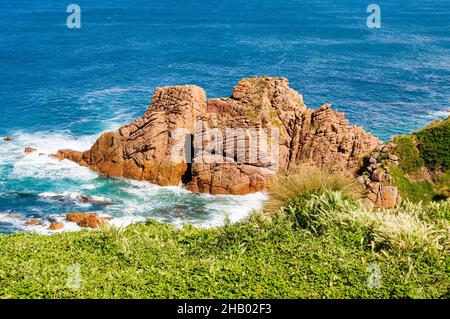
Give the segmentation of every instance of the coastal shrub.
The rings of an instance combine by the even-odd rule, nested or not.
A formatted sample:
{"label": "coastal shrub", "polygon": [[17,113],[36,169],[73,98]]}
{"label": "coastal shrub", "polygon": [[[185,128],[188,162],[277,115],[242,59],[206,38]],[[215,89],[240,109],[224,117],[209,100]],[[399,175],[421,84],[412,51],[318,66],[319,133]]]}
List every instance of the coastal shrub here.
{"label": "coastal shrub", "polygon": [[420,131],[415,134],[418,142],[418,148],[426,166],[433,169],[439,169],[445,171],[450,169],[450,117],[445,121],[436,123],[433,125]]}
{"label": "coastal shrub", "polygon": [[289,206],[291,201],[301,198],[302,195],[306,195],[314,193],[321,193],[327,190],[338,191],[344,196],[356,199],[361,197],[361,191],[360,187],[353,179],[342,174],[330,172],[317,167],[311,164],[301,164],[278,174],[277,178],[277,182],[269,191],[269,199],[265,204],[264,211],[270,215],[274,215],[283,207]]}
{"label": "coastal shrub", "polygon": [[420,156],[420,154],[415,144],[414,139],[410,136],[399,136],[394,139],[394,143],[397,145],[396,152],[400,160],[400,168],[406,173],[416,172],[418,170],[424,165],[424,161]]}

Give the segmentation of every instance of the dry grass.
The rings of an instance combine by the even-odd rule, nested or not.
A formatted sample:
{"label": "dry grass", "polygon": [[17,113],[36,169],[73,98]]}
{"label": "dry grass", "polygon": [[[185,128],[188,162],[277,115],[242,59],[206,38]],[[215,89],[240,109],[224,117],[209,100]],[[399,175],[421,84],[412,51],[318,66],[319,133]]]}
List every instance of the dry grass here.
{"label": "dry grass", "polygon": [[269,191],[269,200],[265,202],[264,212],[270,216],[277,214],[281,208],[287,205],[291,201],[302,195],[317,192],[322,192],[326,190],[339,192],[343,195],[357,199],[361,197],[362,191],[360,187],[355,180],[342,174],[330,172],[319,168],[311,164],[302,164],[278,174],[277,182]]}
{"label": "dry grass", "polygon": [[411,204],[395,210],[376,210],[374,211],[363,209],[352,211],[335,217],[340,224],[346,224],[351,223],[359,227],[369,230],[373,239],[373,243],[381,249],[387,249],[399,252],[427,252],[429,253],[443,251],[448,253],[450,234],[450,227],[447,221],[441,221],[437,223],[422,218],[419,212],[423,209],[420,204],[416,205]]}

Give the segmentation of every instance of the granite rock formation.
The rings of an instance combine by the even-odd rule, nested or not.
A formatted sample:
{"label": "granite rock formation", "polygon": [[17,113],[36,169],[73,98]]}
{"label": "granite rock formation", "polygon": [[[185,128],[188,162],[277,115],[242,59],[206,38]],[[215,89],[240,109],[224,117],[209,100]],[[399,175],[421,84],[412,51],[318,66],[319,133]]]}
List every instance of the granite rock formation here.
{"label": "granite rock formation", "polygon": [[380,144],[379,140],[359,127],[349,125],[343,114],[330,109],[331,105],[326,104],[315,110],[309,108],[304,104],[302,95],[290,88],[287,79],[260,77],[240,80],[229,98],[207,99],[204,90],[196,86],[176,86],[159,88],[154,92],[151,105],[142,117],[116,131],[102,134],[89,151],[60,150],[56,156],[60,159],[69,159],[110,177],[122,177],[148,181],[161,185],[183,185],[195,192],[218,194],[246,194],[262,190],[270,186],[278,170],[286,169],[299,162],[312,161],[319,166],[333,171],[354,172],[361,156]]}
{"label": "granite rock formation", "polygon": [[396,147],[394,143],[391,142],[387,144],[381,144],[376,147],[366,159],[361,171],[361,177],[359,177],[359,181],[364,185],[366,192],[365,197],[378,207],[387,208],[387,209],[396,207],[401,204],[402,199],[397,187],[393,184],[393,178],[389,173],[388,167],[392,165],[397,166],[399,163],[399,158],[392,154]]}

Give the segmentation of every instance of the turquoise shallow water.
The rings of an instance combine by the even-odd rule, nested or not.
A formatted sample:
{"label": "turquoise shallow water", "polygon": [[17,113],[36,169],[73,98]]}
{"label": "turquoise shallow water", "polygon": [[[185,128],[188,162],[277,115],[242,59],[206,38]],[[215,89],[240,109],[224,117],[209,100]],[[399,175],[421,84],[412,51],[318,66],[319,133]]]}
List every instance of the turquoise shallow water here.
{"label": "turquoise shallow water", "polygon": [[[188,222],[206,226],[221,223],[226,211],[236,220],[253,208],[259,207],[264,195],[258,194],[242,197],[197,196],[177,188],[162,188],[146,183],[106,179],[70,163],[59,163],[37,153],[26,156],[22,153],[24,147],[33,146],[48,155],[60,148],[87,149],[100,132],[116,128],[142,114],[149,104],[152,91],[158,86],[181,84],[196,84],[205,88],[210,97],[229,96],[234,84],[242,77],[256,75],[282,76],[289,78],[292,87],[304,94],[305,102],[312,108],[331,101],[337,109],[345,112],[351,122],[360,125],[383,139],[419,128],[434,118],[447,116],[450,103],[450,3],[436,0],[420,1],[377,1],[382,10],[382,29],[366,28],[366,7],[370,2],[357,0],[331,1],[236,1],[195,1],[177,0],[155,1],[75,1],[82,9],[82,28],[77,30],[65,27],[67,3],[57,1],[3,1],[0,20],[0,137],[11,133],[16,139],[11,143],[0,142],[0,232],[11,232],[25,229],[20,225],[31,216],[59,219],[62,214],[70,210],[98,211],[115,216],[124,223],[151,217],[178,224]],[[82,194],[111,200],[114,205],[98,207],[80,201]]]}

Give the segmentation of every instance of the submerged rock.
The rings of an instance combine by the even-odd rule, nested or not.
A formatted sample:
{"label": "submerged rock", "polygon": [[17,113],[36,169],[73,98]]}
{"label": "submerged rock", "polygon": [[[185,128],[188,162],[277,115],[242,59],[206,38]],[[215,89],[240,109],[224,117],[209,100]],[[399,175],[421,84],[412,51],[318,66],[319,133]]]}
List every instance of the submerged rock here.
{"label": "submerged rock", "polygon": [[271,185],[278,170],[285,169],[304,161],[311,161],[323,168],[335,171],[352,172],[357,168],[359,157],[380,144],[379,140],[359,127],[349,125],[343,114],[330,109],[331,104],[326,104],[316,110],[310,109],[304,104],[302,95],[290,88],[287,79],[262,77],[242,79],[235,88],[230,98],[216,98],[207,100],[204,90],[196,86],[176,86],[159,88],[154,92],[151,105],[142,117],[116,131],[102,134],[89,151],[61,150],[54,156],[60,160],[68,159],[110,177],[122,177],[139,180],[145,180],[164,186],[177,186],[182,184],[194,192],[217,194],[245,194],[263,190]]}
{"label": "submerged rock", "polygon": [[30,220],[25,222],[24,225],[25,226],[32,226],[40,224],[40,221],[38,219],[34,218]]}
{"label": "submerged rock", "polygon": [[34,152],[38,150],[32,147],[27,147],[24,149],[24,153],[29,154]]}
{"label": "submerged rock", "polygon": [[94,205],[105,206],[110,205],[113,203],[109,200],[103,199],[98,199],[88,196],[81,195],[81,200],[85,203],[89,203]]}

